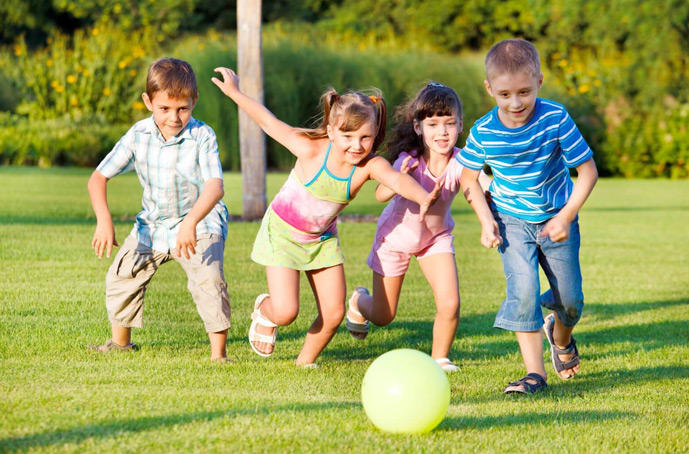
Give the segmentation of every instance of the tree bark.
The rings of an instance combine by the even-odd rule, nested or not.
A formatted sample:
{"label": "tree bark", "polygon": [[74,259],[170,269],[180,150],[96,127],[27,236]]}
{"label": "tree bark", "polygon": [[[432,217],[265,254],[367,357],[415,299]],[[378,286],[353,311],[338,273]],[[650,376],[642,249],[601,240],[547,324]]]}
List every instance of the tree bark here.
{"label": "tree bark", "polygon": [[[245,112],[239,109],[239,123],[240,163],[242,174],[242,196],[243,218],[249,220],[261,219],[266,209],[266,141],[265,136],[261,129]],[[261,0],[237,0],[238,65],[238,73],[240,80],[240,88],[243,93],[260,103],[264,104],[261,23]]]}

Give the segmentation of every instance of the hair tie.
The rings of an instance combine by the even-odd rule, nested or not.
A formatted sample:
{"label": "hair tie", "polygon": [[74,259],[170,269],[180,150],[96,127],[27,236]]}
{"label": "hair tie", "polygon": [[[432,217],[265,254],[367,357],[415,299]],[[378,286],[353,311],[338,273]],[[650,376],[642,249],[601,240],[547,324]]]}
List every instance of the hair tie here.
{"label": "hair tie", "polygon": [[436,82],[432,82],[428,83],[427,87],[432,88],[444,88],[446,87],[444,84]]}
{"label": "hair tie", "polygon": [[378,99],[378,97],[374,96],[369,96],[369,99],[375,104],[377,103]]}

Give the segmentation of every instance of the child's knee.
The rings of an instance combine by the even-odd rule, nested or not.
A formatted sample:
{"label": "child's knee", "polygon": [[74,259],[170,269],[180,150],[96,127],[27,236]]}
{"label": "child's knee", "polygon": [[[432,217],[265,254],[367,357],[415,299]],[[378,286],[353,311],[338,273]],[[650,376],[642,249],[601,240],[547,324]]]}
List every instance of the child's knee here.
{"label": "child's knee", "polygon": [[442,303],[437,305],[437,313],[440,318],[451,320],[459,318],[460,306],[460,301],[457,299],[443,300]]}
{"label": "child's knee", "polygon": [[299,311],[299,307],[277,307],[273,304],[272,308],[271,321],[276,324],[282,326],[289,325],[297,318]]}

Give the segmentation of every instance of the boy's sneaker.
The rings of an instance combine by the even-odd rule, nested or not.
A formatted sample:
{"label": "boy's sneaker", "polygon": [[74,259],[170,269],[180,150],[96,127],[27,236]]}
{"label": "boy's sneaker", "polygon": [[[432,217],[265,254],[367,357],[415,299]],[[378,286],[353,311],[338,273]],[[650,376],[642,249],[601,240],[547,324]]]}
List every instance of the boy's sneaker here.
{"label": "boy's sneaker", "polygon": [[88,345],[87,348],[89,350],[103,353],[107,352],[116,351],[129,352],[138,350],[139,348],[136,344],[132,343],[122,346],[116,343],[110,338],[104,345]]}

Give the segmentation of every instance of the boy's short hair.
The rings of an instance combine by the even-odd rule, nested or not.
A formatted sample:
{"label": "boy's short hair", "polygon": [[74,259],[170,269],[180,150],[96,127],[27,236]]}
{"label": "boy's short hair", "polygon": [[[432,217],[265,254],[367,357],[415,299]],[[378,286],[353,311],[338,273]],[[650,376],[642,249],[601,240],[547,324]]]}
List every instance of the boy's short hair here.
{"label": "boy's short hair", "polygon": [[154,94],[160,91],[166,92],[169,97],[177,99],[190,98],[196,100],[198,96],[197,81],[191,65],[184,61],[172,58],[162,58],[153,62],[149,68],[146,83],[146,93],[150,99],[153,99]]}
{"label": "boy's short hair", "polygon": [[496,43],[488,52],[485,59],[486,78],[490,81],[493,77],[504,74],[514,74],[522,72],[527,72],[537,77],[541,74],[540,59],[538,52],[531,42],[521,39],[508,39]]}

